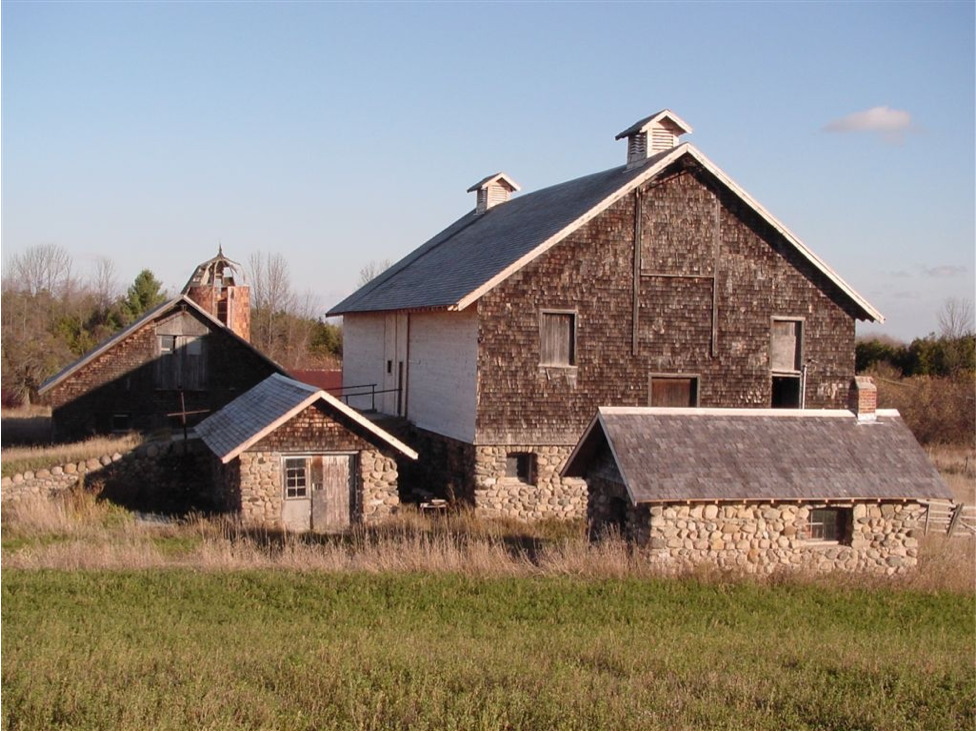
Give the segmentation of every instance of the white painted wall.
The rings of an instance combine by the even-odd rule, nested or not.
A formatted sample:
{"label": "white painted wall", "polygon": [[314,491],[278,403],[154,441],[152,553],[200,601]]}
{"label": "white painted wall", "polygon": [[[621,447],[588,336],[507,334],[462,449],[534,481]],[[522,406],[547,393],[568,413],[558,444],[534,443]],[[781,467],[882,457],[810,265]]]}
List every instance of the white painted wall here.
{"label": "white painted wall", "polygon": [[[348,314],[343,317],[343,368],[342,381],[345,395],[349,390],[349,386],[375,383],[378,389],[383,389],[385,374],[385,314],[367,313],[365,314]],[[363,397],[352,397],[347,401],[352,407],[362,410],[369,410],[373,405],[369,396]],[[383,406],[380,397],[377,397],[376,409],[381,410]]]}
{"label": "white painted wall", "polygon": [[409,320],[409,367],[407,417],[417,426],[430,431],[469,442],[474,441],[477,398],[478,319],[475,307],[460,312],[411,313]]}

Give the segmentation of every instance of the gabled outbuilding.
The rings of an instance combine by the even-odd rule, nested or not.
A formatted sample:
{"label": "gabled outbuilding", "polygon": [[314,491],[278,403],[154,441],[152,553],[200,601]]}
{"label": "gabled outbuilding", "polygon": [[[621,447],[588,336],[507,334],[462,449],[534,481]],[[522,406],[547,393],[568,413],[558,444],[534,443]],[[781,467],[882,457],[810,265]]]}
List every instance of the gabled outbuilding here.
{"label": "gabled outbuilding", "polygon": [[889,571],[915,565],[918,545],[915,533],[928,500],[953,500],[950,491],[896,410],[873,410],[873,384],[859,376],[855,393],[862,397],[853,410],[818,410],[639,408],[601,407],[567,462],[562,475],[585,478],[588,486],[588,518],[596,531],[613,526],[649,549],[654,560],[680,568],[705,561],[759,572],[792,565],[817,568],[876,569]]}
{"label": "gabled outbuilding", "polygon": [[414,450],[327,392],[276,373],[200,423],[195,431],[218,461],[216,481],[226,509],[238,512],[247,525],[279,526],[292,530],[332,531],[346,529],[352,524],[378,520],[390,515],[399,504],[397,458],[415,460],[418,456]]}

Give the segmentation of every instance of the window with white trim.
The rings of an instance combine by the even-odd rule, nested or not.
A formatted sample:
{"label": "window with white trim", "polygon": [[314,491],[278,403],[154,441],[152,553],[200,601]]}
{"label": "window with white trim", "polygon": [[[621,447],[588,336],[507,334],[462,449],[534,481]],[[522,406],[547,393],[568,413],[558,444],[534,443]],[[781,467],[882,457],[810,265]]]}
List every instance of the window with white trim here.
{"label": "window with white trim", "polygon": [[284,464],[284,495],[285,499],[300,499],[308,497],[308,462],[306,458],[286,458]]}

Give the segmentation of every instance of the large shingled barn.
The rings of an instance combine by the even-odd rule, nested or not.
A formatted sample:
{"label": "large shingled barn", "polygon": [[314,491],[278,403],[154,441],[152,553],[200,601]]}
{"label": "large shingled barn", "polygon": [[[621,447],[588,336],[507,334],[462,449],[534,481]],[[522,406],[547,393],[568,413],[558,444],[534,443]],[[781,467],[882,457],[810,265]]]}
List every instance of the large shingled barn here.
{"label": "large shingled barn", "polygon": [[859,376],[859,399],[854,412],[846,410],[776,410],[601,407],[565,466],[564,475],[586,478],[589,493],[588,514],[595,530],[612,526],[648,549],[653,560],[680,570],[704,562],[761,573],[785,567],[882,571],[890,574],[916,564],[919,522],[925,513],[925,501],[953,499],[949,490],[895,410],[873,410],[874,385]]}
{"label": "large shingled barn", "polygon": [[681,406],[733,408],[843,408],[854,372],[855,320],[882,321],[882,315],[770,213],[693,145],[678,140],[692,128],[666,109],[634,124],[616,136],[627,143],[626,164],[518,196],[519,186],[504,172],[488,176],[468,189],[476,195],[475,207],[333,308],[329,314],[344,316],[343,386],[352,406],[406,418],[413,425],[422,471],[410,481],[472,502],[483,515],[533,519],[583,516],[587,507],[585,483],[559,473],[598,406]]}
{"label": "large shingled barn", "polygon": [[223,509],[239,513],[246,525],[277,526],[292,530],[334,531],[348,528],[351,524],[374,521],[390,515],[399,503],[396,458],[417,459],[417,453],[327,392],[276,373],[198,424],[195,431],[216,457],[215,484]]}

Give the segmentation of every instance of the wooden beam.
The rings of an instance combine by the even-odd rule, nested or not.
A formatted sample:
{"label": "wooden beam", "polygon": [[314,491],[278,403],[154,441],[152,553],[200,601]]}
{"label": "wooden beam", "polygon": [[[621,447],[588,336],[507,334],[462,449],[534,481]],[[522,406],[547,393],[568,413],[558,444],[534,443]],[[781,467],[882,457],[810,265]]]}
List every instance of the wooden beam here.
{"label": "wooden beam", "polygon": [[633,308],[632,321],[633,325],[632,340],[632,355],[637,357],[639,348],[639,305],[641,265],[643,191],[638,187],[635,191],[635,211],[634,234],[633,269]]}
{"label": "wooden beam", "polygon": [[710,355],[714,358],[717,354],[718,320],[718,297],[720,250],[721,203],[716,194],[714,206],[713,264],[712,287],[711,334]]}

